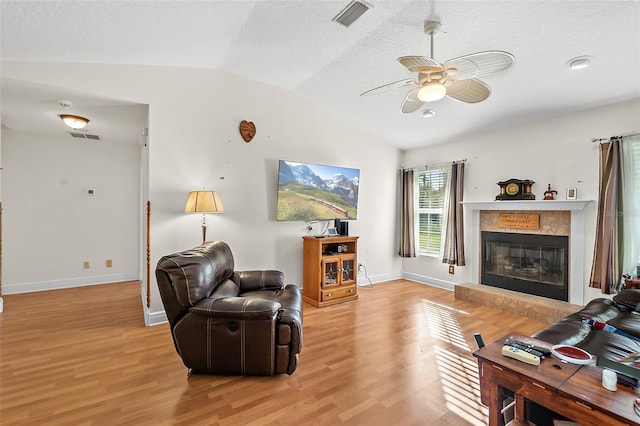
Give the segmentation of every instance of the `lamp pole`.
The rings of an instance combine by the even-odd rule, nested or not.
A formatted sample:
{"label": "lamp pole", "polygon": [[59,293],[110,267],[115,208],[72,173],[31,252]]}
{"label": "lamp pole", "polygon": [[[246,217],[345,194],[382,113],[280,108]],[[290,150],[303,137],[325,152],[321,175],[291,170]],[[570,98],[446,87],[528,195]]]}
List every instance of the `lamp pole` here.
{"label": "lamp pole", "polygon": [[202,233],[203,243],[207,242],[206,241],[206,234],[207,228],[206,217],[206,213],[202,213],[201,225],[202,229]]}

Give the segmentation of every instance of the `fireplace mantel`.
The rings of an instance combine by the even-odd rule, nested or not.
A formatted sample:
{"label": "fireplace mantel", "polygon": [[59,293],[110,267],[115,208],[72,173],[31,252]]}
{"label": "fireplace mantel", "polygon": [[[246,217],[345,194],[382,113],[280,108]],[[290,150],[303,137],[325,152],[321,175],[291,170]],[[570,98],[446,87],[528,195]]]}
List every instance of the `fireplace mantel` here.
{"label": "fireplace mantel", "polygon": [[479,280],[480,270],[480,211],[571,211],[570,237],[569,302],[576,305],[583,305],[585,283],[584,278],[584,207],[593,200],[522,200],[520,201],[462,201],[465,209],[471,210],[472,216],[471,245],[470,256],[471,265],[472,283],[480,284]]}
{"label": "fireplace mantel", "polygon": [[579,210],[583,210],[588,203],[593,200],[522,200],[518,201],[462,201],[463,205],[473,210],[539,210],[544,211]]}

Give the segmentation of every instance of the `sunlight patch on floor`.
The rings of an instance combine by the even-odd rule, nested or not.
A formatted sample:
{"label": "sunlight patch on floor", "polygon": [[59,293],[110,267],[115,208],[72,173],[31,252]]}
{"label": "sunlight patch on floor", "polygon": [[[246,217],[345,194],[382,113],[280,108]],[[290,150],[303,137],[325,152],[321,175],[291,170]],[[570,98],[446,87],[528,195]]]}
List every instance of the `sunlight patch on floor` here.
{"label": "sunlight patch on floor", "polygon": [[431,302],[427,300],[423,300],[423,307],[428,323],[428,327],[430,332],[433,337],[458,347],[466,352],[471,350],[462,333],[459,325],[452,312],[469,315],[467,312],[461,311],[439,304]]}
{"label": "sunlight patch on floor", "polygon": [[448,349],[440,345],[433,346],[447,409],[472,425],[482,426],[487,424],[488,418],[488,410],[480,401],[480,389],[477,362],[469,357],[471,350],[465,339],[455,315],[469,315],[468,313],[423,299],[423,307],[428,331],[432,337],[452,346],[452,348]]}

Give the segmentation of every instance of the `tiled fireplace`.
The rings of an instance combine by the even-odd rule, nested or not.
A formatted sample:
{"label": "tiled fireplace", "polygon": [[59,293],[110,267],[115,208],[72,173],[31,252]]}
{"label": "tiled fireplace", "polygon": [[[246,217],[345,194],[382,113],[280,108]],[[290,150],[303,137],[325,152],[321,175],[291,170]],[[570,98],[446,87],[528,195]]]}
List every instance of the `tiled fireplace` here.
{"label": "tiled fireplace", "polygon": [[[467,258],[471,265],[472,283],[488,285],[569,302],[576,305],[583,304],[584,288],[584,208],[589,200],[528,200],[522,201],[464,202],[465,210],[470,211],[472,219],[471,246]],[[509,216],[531,216],[540,221],[534,227],[519,227],[517,223],[504,225],[503,217]]]}

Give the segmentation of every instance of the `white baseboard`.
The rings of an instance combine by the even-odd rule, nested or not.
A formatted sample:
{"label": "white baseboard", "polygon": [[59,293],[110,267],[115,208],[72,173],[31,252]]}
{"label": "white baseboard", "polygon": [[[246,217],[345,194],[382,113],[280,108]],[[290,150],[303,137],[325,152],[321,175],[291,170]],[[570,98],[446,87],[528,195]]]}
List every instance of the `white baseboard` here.
{"label": "white baseboard", "polygon": [[68,288],[88,286],[105,284],[128,281],[139,280],[138,273],[130,273],[128,274],[122,274],[98,276],[40,282],[11,284],[2,284],[2,295],[17,294],[35,292]]}
{"label": "white baseboard", "polygon": [[145,325],[149,327],[149,326],[153,326],[169,322],[165,311],[149,312],[145,310]]}
{"label": "white baseboard", "polygon": [[412,281],[433,286],[441,288],[446,290],[453,291],[455,290],[455,283],[432,278],[406,272],[402,272],[402,278]]}
{"label": "white baseboard", "polygon": [[357,286],[366,286],[370,284],[380,283],[383,282],[390,281],[402,278],[401,273],[388,273],[386,274],[382,274],[371,276],[369,276],[371,283],[369,281],[365,276],[359,276],[357,280]]}

